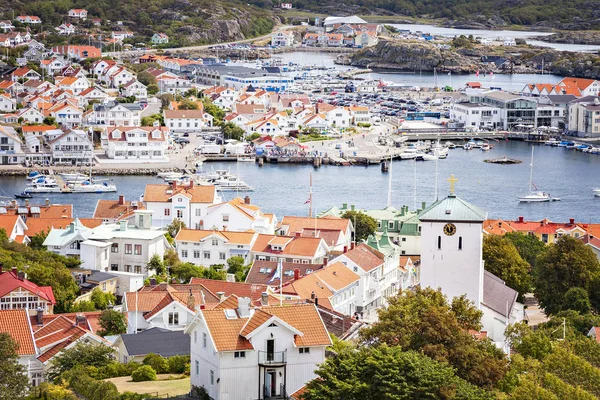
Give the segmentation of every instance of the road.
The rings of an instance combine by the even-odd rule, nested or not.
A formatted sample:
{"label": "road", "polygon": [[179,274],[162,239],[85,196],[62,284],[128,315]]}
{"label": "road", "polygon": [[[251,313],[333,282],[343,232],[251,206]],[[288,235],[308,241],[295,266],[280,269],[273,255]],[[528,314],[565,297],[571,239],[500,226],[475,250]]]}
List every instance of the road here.
{"label": "road", "polygon": [[144,117],[149,116],[155,114],[161,114],[161,100],[154,97],[152,97],[148,99],[148,105],[145,109],[141,111],[141,117]]}
{"label": "road", "polygon": [[[213,46],[217,46],[237,44],[244,44],[266,39],[271,37],[272,34],[281,31],[287,30],[292,27],[288,25],[276,25],[271,33],[258,37],[223,43],[216,43],[208,45],[190,46],[186,47],[172,48],[160,49],[165,52],[178,52],[191,51],[206,50]],[[126,55],[131,56],[141,56],[145,54],[157,52],[157,49],[151,49],[147,50],[135,50],[116,52],[109,52],[103,53],[103,56],[107,56],[114,57]]]}

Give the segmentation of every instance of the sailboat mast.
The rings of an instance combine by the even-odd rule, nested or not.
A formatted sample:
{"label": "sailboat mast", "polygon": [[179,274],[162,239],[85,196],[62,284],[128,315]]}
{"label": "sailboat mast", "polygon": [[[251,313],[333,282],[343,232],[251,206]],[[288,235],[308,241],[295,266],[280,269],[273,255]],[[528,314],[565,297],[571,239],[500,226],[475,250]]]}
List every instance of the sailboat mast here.
{"label": "sailboat mast", "polygon": [[436,156],[435,161],[435,184],[434,189],[435,201],[439,200],[438,199],[438,162],[440,151],[440,144],[439,139],[438,137],[437,143],[437,147],[435,151],[434,152],[434,156]]}
{"label": "sailboat mast", "polygon": [[414,164],[414,168],[413,172],[414,176],[413,177],[414,182],[413,183],[413,209],[416,210],[417,208],[417,166],[416,157],[413,162]]}
{"label": "sailboat mast", "polygon": [[530,165],[530,173],[529,188],[529,192],[533,191],[532,190],[533,180],[533,162],[534,150],[534,146],[532,146],[532,151]]}
{"label": "sailboat mast", "polygon": [[391,154],[390,157],[390,165],[389,169],[388,186],[387,204],[387,208],[391,206],[392,198],[392,175],[393,165],[392,161],[393,161]]}
{"label": "sailboat mast", "polygon": [[312,185],[312,171],[310,174],[310,179],[309,198],[309,218],[312,217],[313,196]]}

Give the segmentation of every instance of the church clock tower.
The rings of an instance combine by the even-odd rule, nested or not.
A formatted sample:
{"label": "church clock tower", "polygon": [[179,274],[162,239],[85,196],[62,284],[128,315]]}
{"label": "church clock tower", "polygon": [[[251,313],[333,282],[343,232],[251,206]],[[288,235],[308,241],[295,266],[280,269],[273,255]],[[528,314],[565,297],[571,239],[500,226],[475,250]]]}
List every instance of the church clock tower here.
{"label": "church clock tower", "polygon": [[487,216],[486,212],[471,204],[457,197],[454,192],[454,184],[457,180],[452,176],[449,180],[451,184],[450,194],[445,198],[437,201],[418,215],[421,222],[421,287],[441,288],[442,292],[447,296],[449,301],[454,297],[466,294],[467,298],[475,303],[477,308],[481,308],[483,297],[484,264],[482,258],[483,222]]}

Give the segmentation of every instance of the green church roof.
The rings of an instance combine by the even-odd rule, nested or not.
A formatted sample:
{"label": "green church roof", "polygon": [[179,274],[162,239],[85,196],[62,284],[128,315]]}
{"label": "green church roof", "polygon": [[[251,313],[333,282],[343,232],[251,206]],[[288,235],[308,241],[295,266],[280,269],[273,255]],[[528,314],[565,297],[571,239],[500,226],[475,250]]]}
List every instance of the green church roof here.
{"label": "green church roof", "polygon": [[428,221],[445,221],[468,222],[483,222],[487,217],[487,213],[481,209],[457,197],[452,193],[445,198],[437,201],[427,208],[419,215],[419,219],[423,222]]}

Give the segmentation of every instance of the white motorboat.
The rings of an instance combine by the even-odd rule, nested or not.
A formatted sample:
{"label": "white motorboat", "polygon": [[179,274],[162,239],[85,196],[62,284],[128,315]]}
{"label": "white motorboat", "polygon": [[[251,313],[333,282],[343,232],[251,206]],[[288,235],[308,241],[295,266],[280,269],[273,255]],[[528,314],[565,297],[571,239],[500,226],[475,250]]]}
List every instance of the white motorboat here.
{"label": "white motorboat", "polygon": [[557,146],[561,143],[555,138],[551,138],[543,143],[546,145],[549,146]]}
{"label": "white motorboat", "polygon": [[255,189],[240,180],[237,176],[230,175],[230,176],[218,178],[211,182],[218,190],[225,191],[252,191]]}
{"label": "white motorboat", "polygon": [[490,147],[489,143],[485,143],[481,146],[481,150],[484,151],[490,151],[491,149],[491,145]]}
{"label": "white motorboat", "polygon": [[[542,191],[538,191],[533,183],[533,156],[534,148],[532,145],[532,150],[530,168],[529,191],[527,195],[519,197],[519,202],[547,202],[553,200],[550,196],[550,194]],[[537,190],[534,191],[533,188]]]}
{"label": "white motorboat", "polygon": [[593,189],[593,193],[595,197],[600,197],[600,188],[595,188],[597,189]]}
{"label": "white motorboat", "polygon": [[88,175],[80,173],[62,173],[58,175],[66,182],[79,182],[84,181],[88,179]]}
{"label": "white motorboat", "polygon": [[447,140],[446,145],[449,149],[453,149],[457,147],[456,146],[454,142],[448,141]]}
{"label": "white motorboat", "polygon": [[412,144],[410,144],[403,152],[399,154],[400,159],[404,160],[407,159],[412,159],[416,158],[418,151],[418,149],[416,145]]}
{"label": "white motorboat", "polygon": [[418,160],[427,161],[433,161],[438,159],[438,156],[434,155],[435,154],[423,153],[417,153],[415,158]]}
{"label": "white motorboat", "polygon": [[60,193],[61,189],[55,181],[50,181],[46,182],[39,182],[29,185],[24,189],[23,193]]}
{"label": "white motorboat", "polygon": [[94,183],[87,181],[79,183],[74,183],[67,185],[73,193],[97,193],[116,192],[117,190],[116,185],[107,182],[101,183]]}
{"label": "white motorboat", "polygon": [[26,178],[28,180],[34,180],[42,178],[46,178],[47,176],[37,171],[33,171],[29,173]]}

